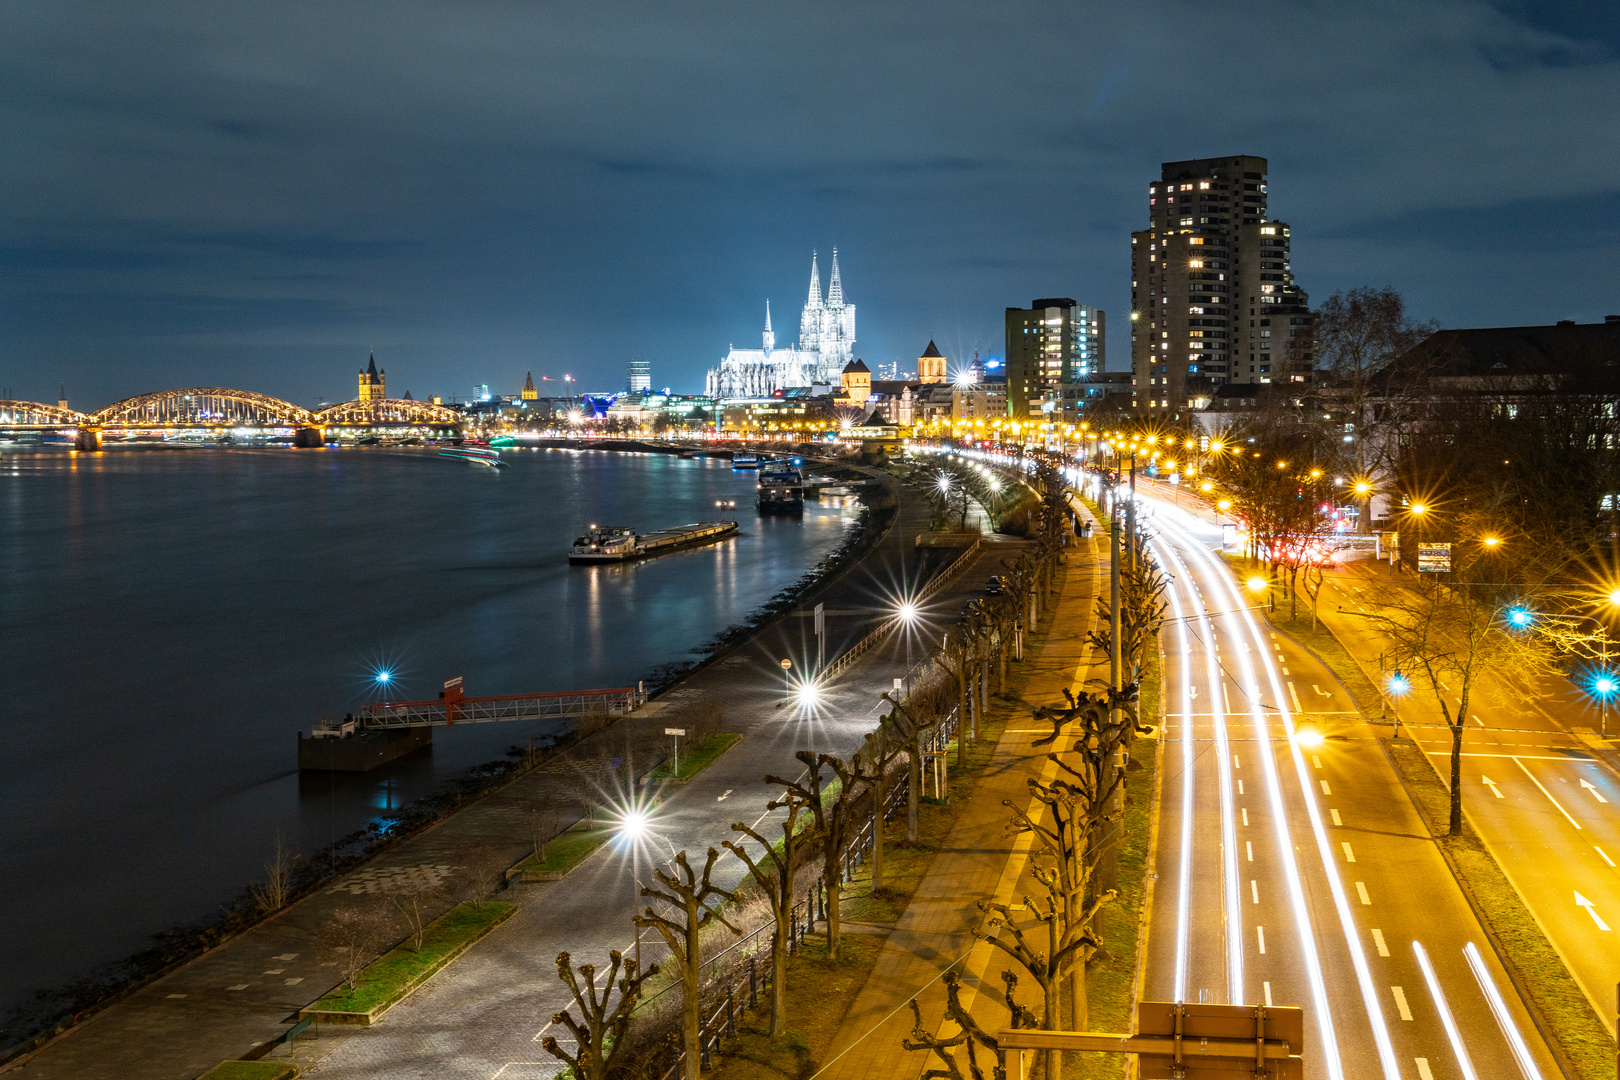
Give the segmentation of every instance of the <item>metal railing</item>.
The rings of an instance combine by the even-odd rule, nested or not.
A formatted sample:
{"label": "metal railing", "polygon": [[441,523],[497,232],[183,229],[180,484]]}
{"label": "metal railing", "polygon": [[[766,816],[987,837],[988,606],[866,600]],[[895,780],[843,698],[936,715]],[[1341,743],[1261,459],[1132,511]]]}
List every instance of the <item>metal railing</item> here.
{"label": "metal railing", "polygon": [[360,718],[361,727],[368,730],[478,723],[598,714],[617,715],[630,711],[642,703],[642,695],[636,687],[595,690],[462,698],[458,700],[439,700],[396,702],[375,702],[364,705]]}

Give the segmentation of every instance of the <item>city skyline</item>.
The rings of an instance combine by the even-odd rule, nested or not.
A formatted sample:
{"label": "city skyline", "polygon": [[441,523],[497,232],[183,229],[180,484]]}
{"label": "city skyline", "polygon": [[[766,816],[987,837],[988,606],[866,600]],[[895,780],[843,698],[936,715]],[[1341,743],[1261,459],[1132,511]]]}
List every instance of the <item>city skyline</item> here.
{"label": "city skyline", "polygon": [[[1128,232],[1141,227],[1141,200],[1162,162],[1230,152],[1268,157],[1277,195],[1271,211],[1294,226],[1296,273],[1318,299],[1357,285],[1397,287],[1416,314],[1455,327],[1595,321],[1612,312],[1615,272],[1602,257],[1613,228],[1586,213],[1616,171],[1609,102],[1620,78],[1613,24],[1577,5],[1412,4],[1395,13],[1300,11],[1289,42],[1268,46],[1266,72],[1205,83],[1168,62],[1195,39],[1174,27],[1177,7],[1049,9],[1044,44],[965,5],[939,7],[922,35],[901,15],[823,5],[793,21],[738,9],[721,39],[653,8],[626,5],[617,18],[409,8],[364,51],[333,43],[374,39],[364,8],[335,8],[319,31],[274,5],[241,22],[109,9],[71,22],[56,8],[16,6],[5,19],[17,50],[0,119],[31,154],[7,162],[0,380],[20,397],[105,402],[162,385],[248,384],[296,401],[343,395],[351,365],[374,350],[415,394],[571,372],[585,385],[619,386],[629,357],[650,359],[660,384],[697,391],[719,344],[758,333],[760,297],[798,294],[801,251],[837,242],[863,295],[863,359],[906,361],[931,337],[952,357],[999,350],[1001,311],[1032,296],[1069,295],[1120,313],[1128,311]],[[1000,57],[1043,69],[1061,55],[1060,71],[1037,85],[999,78]],[[1112,326],[1114,370],[1123,369],[1129,334],[1122,316]],[[611,339],[599,332],[602,302],[626,307]],[[1243,47],[1238,29],[1198,38],[1214,50]],[[1206,106],[1192,116],[1175,103],[1195,89]],[[597,65],[610,33],[617,59]]]}

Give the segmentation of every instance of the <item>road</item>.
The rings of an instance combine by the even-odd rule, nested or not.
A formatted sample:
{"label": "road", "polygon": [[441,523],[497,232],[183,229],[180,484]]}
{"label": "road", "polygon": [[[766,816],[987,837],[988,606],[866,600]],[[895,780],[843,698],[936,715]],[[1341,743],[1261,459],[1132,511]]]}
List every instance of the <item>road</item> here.
{"label": "road", "polygon": [[[1550,679],[1533,686],[1508,685],[1488,672],[1471,692],[1462,759],[1463,804],[1470,821],[1508,875],[1596,1009],[1613,1030],[1614,983],[1620,972],[1620,899],[1620,778],[1597,758],[1579,734],[1602,724],[1592,699],[1567,679]],[[1378,683],[1381,640],[1363,617],[1389,589],[1409,587],[1412,579],[1370,561],[1353,564],[1327,576],[1321,603],[1323,618]],[[1451,739],[1432,689],[1415,683],[1398,707],[1405,732],[1423,745],[1448,786]],[[1453,688],[1441,686],[1454,712],[1459,702]]]}
{"label": "road", "polygon": [[[1166,732],[1153,908],[1143,992],[1147,999],[1303,1006],[1307,1016],[1306,1077],[1554,1077],[1557,1069],[1381,749],[1337,680],[1309,654],[1268,628],[1217,556],[1219,529],[1170,504],[1142,499],[1153,553],[1169,580],[1167,621],[1162,635]],[[1297,718],[1317,718],[1329,737],[1319,746],[1303,747],[1291,738]]]}

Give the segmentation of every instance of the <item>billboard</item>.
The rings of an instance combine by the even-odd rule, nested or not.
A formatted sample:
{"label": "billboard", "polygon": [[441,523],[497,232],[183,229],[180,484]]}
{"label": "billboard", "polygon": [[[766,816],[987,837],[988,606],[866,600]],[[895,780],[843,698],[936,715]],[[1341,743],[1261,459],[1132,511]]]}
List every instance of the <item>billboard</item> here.
{"label": "billboard", "polygon": [[1420,542],[1418,546],[1418,572],[1449,572],[1451,568],[1451,543]]}

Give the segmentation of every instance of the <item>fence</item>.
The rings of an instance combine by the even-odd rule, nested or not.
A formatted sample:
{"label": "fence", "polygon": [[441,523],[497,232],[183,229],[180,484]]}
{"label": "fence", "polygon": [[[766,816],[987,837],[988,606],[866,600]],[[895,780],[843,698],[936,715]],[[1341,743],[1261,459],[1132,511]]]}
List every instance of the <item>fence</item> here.
{"label": "fence", "polygon": [[359,725],[366,730],[393,728],[496,722],[551,717],[583,716],[592,714],[617,715],[632,710],[645,699],[637,687],[551,693],[473,697],[405,702],[372,702],[363,707]]}

